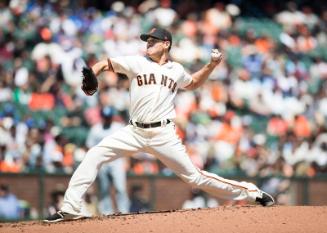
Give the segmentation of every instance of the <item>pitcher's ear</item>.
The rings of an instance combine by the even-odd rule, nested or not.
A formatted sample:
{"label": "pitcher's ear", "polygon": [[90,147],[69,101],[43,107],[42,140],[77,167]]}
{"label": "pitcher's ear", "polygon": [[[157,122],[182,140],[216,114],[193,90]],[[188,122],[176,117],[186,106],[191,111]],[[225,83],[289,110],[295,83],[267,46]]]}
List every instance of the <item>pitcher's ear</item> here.
{"label": "pitcher's ear", "polygon": [[165,45],[167,46],[166,49],[167,47],[169,52],[171,48],[171,42],[169,41],[165,41]]}

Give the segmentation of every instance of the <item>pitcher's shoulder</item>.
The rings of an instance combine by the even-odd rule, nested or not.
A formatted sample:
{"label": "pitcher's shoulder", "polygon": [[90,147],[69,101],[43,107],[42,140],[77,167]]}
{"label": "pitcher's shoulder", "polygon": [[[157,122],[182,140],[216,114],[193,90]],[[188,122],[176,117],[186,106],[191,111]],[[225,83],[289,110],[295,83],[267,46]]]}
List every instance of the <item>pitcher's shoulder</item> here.
{"label": "pitcher's shoulder", "polygon": [[173,61],[171,61],[171,66],[174,70],[182,72],[184,71],[184,66],[181,64],[177,62]]}

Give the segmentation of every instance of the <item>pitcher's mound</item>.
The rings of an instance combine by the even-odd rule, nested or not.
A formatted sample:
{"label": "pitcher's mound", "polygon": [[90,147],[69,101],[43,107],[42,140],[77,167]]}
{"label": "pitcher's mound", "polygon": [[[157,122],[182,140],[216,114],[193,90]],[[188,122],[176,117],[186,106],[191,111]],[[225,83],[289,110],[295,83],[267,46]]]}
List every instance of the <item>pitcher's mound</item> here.
{"label": "pitcher's mound", "polygon": [[103,217],[98,217],[82,220],[61,222],[50,224],[37,221],[30,222],[10,223],[4,223],[0,224],[0,232],[9,233],[19,232],[32,233],[110,233],[114,232],[123,233],[201,233],[245,232],[252,233],[258,232],[263,233],[270,232],[287,233],[294,232],[298,233],[317,232],[327,232],[327,207],[323,206],[311,207],[313,206],[279,206],[271,207],[243,206],[241,207],[236,206],[232,207],[223,207],[208,209],[185,210],[151,213],[122,215]]}

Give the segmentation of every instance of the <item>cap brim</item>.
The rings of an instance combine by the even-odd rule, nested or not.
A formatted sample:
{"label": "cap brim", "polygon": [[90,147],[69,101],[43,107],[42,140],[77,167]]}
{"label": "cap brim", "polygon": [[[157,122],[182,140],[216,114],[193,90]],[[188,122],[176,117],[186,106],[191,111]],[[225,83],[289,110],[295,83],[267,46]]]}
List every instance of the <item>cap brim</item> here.
{"label": "cap brim", "polygon": [[141,40],[146,42],[147,40],[150,36],[147,34],[141,34],[140,37]]}
{"label": "cap brim", "polygon": [[151,38],[149,37],[154,38],[159,40],[163,40],[155,36],[147,34],[141,34],[140,37],[141,40],[147,42],[148,38]]}

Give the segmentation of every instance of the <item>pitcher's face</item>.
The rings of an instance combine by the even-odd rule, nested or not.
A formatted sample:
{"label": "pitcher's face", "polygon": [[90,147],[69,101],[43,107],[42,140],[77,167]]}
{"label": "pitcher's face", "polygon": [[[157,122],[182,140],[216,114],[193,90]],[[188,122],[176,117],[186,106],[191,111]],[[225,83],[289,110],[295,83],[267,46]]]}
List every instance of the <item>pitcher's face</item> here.
{"label": "pitcher's face", "polygon": [[165,51],[165,50],[169,48],[170,43],[169,41],[165,41],[150,37],[149,37],[147,41],[147,44],[146,55],[150,57],[151,58],[161,56]]}

